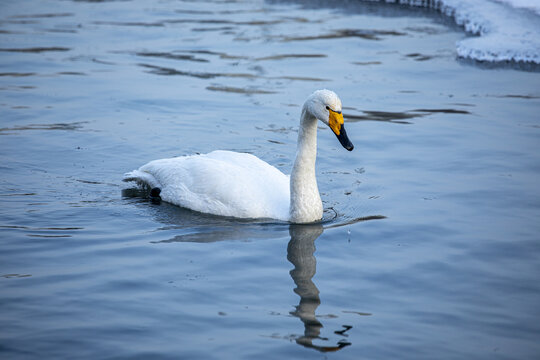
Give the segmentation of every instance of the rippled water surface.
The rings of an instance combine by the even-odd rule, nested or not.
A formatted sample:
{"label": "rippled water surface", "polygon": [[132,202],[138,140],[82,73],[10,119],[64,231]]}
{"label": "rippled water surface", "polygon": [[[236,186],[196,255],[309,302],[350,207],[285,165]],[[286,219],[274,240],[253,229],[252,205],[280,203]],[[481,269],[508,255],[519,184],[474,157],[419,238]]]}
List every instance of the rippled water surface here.
{"label": "rippled water surface", "polygon": [[[456,60],[454,43],[468,35],[437,12],[391,5],[336,1],[331,9],[324,2],[254,1],[199,2],[181,1],[15,1],[0,4],[0,353],[3,359],[85,359],[108,358],[235,359],[313,358],[318,359],[537,359],[540,355],[540,186],[540,73],[520,66],[487,66]],[[327,128],[320,128],[317,176],[326,212],[323,223],[301,227],[273,221],[242,221],[203,215],[163,203],[154,204],[140,191],[120,182],[123,174],[153,159],[224,149],[253,153],[288,174],[294,155],[301,104],[314,89],[330,88],[340,95],[354,152],[346,152]]]}

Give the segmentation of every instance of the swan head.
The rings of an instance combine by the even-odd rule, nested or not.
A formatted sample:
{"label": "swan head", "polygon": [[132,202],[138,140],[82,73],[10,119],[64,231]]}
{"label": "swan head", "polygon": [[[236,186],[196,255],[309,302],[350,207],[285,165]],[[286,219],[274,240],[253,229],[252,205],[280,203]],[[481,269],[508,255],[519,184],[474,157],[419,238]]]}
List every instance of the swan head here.
{"label": "swan head", "polygon": [[349,151],[353,150],[354,146],[349,139],[345,130],[344,124],[344,120],[342,112],[342,104],[337,94],[329,90],[324,89],[315,91],[307,100],[304,107],[306,111],[325,124],[332,130],[337,137],[343,147]]}

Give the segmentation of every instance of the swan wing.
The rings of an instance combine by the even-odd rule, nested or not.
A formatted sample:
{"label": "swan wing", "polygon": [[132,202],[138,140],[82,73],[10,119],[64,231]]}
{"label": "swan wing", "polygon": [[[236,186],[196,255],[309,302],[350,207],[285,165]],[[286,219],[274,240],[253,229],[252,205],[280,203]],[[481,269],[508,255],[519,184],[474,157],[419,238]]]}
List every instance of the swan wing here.
{"label": "swan wing", "polygon": [[290,195],[289,184],[289,177],[274,167],[250,154],[227,151],[215,151],[208,154],[188,156],[157,160],[150,162],[138,169],[126,174],[124,180],[137,182],[161,189],[161,198],[165,201],[197,211],[218,215],[245,218],[273,218],[283,220],[288,220]]}

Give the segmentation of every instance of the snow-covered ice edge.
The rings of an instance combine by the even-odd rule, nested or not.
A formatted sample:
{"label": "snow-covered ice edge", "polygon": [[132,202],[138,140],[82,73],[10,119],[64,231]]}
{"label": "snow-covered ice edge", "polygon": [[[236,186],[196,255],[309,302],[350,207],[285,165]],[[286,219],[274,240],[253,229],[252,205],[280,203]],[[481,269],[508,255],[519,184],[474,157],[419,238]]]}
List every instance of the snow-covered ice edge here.
{"label": "snow-covered ice edge", "polygon": [[503,62],[510,61],[540,64],[540,0],[378,0],[390,3],[396,3],[435,9],[453,18],[457,24],[464,27],[466,31],[476,36],[466,38],[457,42],[456,47],[457,55],[462,58],[491,62]]}

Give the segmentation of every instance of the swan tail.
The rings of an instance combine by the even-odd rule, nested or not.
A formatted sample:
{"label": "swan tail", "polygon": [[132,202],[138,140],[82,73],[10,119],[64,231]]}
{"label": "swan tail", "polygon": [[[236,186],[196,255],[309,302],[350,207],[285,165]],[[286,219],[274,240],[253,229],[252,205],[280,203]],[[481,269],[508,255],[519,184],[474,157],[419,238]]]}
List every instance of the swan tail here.
{"label": "swan tail", "polygon": [[150,189],[155,188],[161,188],[161,184],[157,181],[153,175],[147,172],[142,171],[138,170],[134,170],[125,174],[124,173],[123,182],[135,182],[142,186],[149,187]]}

